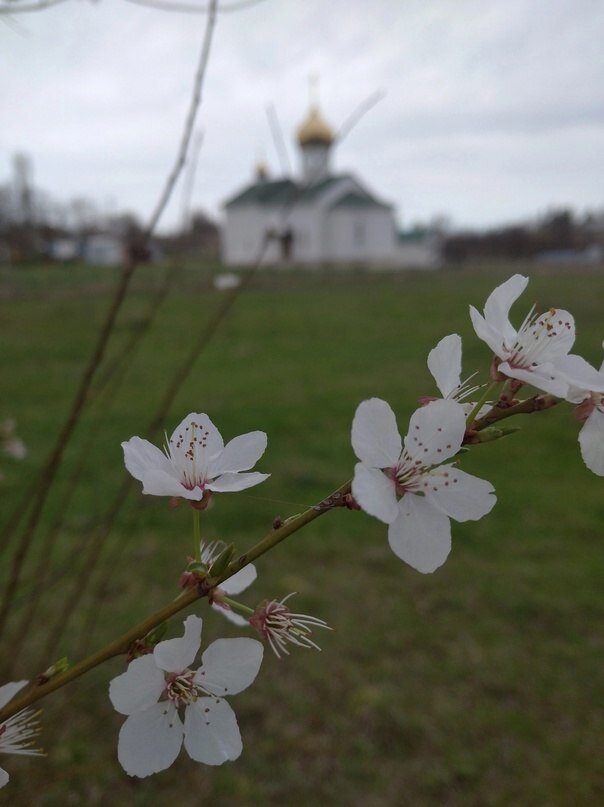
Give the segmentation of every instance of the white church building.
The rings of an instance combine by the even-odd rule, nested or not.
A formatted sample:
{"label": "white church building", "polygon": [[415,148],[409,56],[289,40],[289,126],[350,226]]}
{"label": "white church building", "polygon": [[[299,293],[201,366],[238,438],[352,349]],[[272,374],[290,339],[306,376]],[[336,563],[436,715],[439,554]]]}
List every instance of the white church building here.
{"label": "white church building", "polygon": [[336,138],[332,130],[322,117],[316,104],[312,104],[307,119],[297,131],[297,140],[301,153],[302,173],[300,179],[284,178],[271,180],[264,165],[258,165],[255,180],[226,201],[224,226],[221,235],[222,261],[229,266],[278,265],[320,265],[327,264],[428,268],[435,268],[441,264],[439,236],[416,232],[402,234],[398,232],[393,207],[375,196],[367,186],[351,173],[334,173],[330,166]]}

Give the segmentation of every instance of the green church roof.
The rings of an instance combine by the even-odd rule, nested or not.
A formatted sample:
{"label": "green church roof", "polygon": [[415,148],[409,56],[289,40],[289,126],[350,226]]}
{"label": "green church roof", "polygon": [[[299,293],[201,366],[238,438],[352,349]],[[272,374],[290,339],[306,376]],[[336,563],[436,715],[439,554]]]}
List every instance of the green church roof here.
{"label": "green church roof", "polygon": [[[310,185],[300,185],[289,179],[256,182],[248,186],[227,201],[224,207],[231,207],[243,205],[278,206],[290,204],[308,204],[313,202],[329,189],[343,180],[352,178],[347,174],[326,177]],[[335,201],[332,207],[390,207],[363,190],[355,190],[347,193]]]}
{"label": "green church roof", "polygon": [[387,208],[390,206],[380,202],[370,195],[357,192],[350,192],[336,200],[336,201],[331,207],[331,209],[344,208],[361,208],[374,207]]}
{"label": "green church roof", "polygon": [[226,207],[247,204],[272,205],[281,205],[293,201],[296,196],[297,188],[296,183],[288,179],[273,181],[264,181],[252,184],[228,200],[225,204]]}

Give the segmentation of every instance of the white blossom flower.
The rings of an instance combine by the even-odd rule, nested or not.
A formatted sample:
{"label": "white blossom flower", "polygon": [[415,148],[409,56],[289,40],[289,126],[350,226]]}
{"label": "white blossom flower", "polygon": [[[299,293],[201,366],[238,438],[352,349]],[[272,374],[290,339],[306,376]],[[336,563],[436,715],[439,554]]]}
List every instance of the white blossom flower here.
{"label": "white blossom flower", "polygon": [[[159,642],[152,653],[132,660],[126,672],[111,680],[109,695],[115,710],[128,716],[120,731],[118,745],[118,760],[130,776],[145,777],[167,768],[175,761],[183,744],[191,759],[210,765],[219,765],[239,757],[242,750],[242,742],[235,714],[224,697],[241,692],[253,682],[259,670],[263,654],[263,644],[251,638],[220,639],[213,642],[203,653],[199,670],[190,670],[201,644],[202,619],[191,614],[184,620],[184,636]],[[184,710],[184,724],[179,715],[179,710]]]}
{"label": "white blossom flower", "polygon": [[461,447],[465,432],[465,416],[462,406],[451,399],[437,400],[417,410],[412,416],[403,445],[392,409],[385,401],[374,398],[360,403],[355,414],[352,427],[352,446],[360,462],[356,465],[352,488],[353,496],[364,510],[389,525],[388,537],[391,548],[397,556],[422,573],[430,573],[444,563],[451,549],[450,517],[459,521],[476,520],[490,512],[496,501],[492,484],[461,471],[453,464],[439,464],[455,455]]}
{"label": "white blossom flower", "polygon": [[[254,565],[250,563],[233,575],[222,582],[218,590],[228,596],[237,595],[249,587],[257,577],[257,571]],[[214,541],[206,544],[201,541],[200,548],[200,559],[209,569],[214,561],[219,557],[226,545],[221,541]],[[212,604],[212,608],[220,613],[229,621],[241,627],[249,625],[249,621],[218,601]]]}
{"label": "white blossom flower", "polygon": [[288,643],[301,647],[321,649],[310,637],[313,628],[320,628],[331,629],[324,620],[306,614],[292,613],[285,602],[296,593],[292,592],[280,601],[265,601],[258,606],[253,615],[249,618],[249,622],[269,644],[276,656],[280,659],[280,652],[290,655],[287,647]]}
{"label": "white blossom flower", "polygon": [[241,473],[252,468],[265,451],[268,439],[264,432],[256,431],[235,437],[225,446],[222,437],[207,415],[202,413],[191,413],[178,426],[167,443],[164,453],[145,439],[134,437],[122,443],[126,468],[134,477],[143,483],[143,493],[152,495],[177,497],[200,502],[206,491],[221,492],[241,491],[265,480],[270,475],[256,472]]}
{"label": "white blossom flower", "polygon": [[[480,385],[474,385],[470,383],[475,373],[463,381],[461,380],[462,364],[462,340],[458,334],[450,334],[442,339],[429,353],[427,362],[429,370],[443,398],[458,401],[462,406],[467,416],[474,408],[475,404],[464,400],[480,390]],[[477,417],[481,417],[491,409],[491,405],[484,405],[478,413]],[[419,400],[429,402],[435,398],[427,398]]]}
{"label": "white blossom flower", "polygon": [[214,288],[219,291],[224,291],[231,290],[238,287],[241,283],[241,279],[236,273],[225,272],[224,273],[220,273],[214,276],[213,283]]}
{"label": "white blossom flower", "polygon": [[578,355],[570,355],[559,359],[557,367],[562,377],[569,385],[566,400],[577,405],[575,412],[578,419],[584,423],[578,438],[583,459],[587,468],[597,475],[604,476],[604,361],[598,371]]}
{"label": "white blossom flower", "polygon": [[15,432],[16,428],[16,423],[13,418],[9,418],[0,423],[0,446],[5,454],[15,460],[23,460],[27,455],[27,448],[22,439],[17,436]]}
{"label": "white blossom flower", "polygon": [[497,370],[504,375],[530,385],[561,398],[566,397],[567,385],[555,369],[557,360],[568,353],[574,342],[575,336],[574,319],[570,313],[561,309],[552,309],[541,315],[534,314],[534,305],[517,332],[509,321],[509,309],[526,287],[529,278],[516,274],[495,289],[486,300],[483,316],[471,305],[470,314],[476,334],[486,343],[500,360]]}
{"label": "white blossom flower", "polygon": [[[32,740],[41,732],[36,717],[40,713],[32,709],[24,709],[9,718],[5,722],[0,724],[0,753],[36,756],[42,755],[42,750],[32,747]],[[0,687],[0,708],[4,707],[29,681],[24,680],[17,682],[11,682]],[[9,775],[4,769],[0,768],[0,788],[9,782]]]}

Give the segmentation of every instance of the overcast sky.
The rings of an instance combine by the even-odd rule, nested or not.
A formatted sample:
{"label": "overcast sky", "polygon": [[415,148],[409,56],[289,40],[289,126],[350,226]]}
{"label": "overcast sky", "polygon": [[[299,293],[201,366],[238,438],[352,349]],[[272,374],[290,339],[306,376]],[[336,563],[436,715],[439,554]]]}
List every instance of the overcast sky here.
{"label": "overcast sky", "polygon": [[[337,147],[332,160],[337,171],[353,171],[380,199],[396,204],[400,222],[407,226],[445,212],[456,226],[511,222],[566,204],[580,209],[604,207],[604,2],[600,0],[264,0],[248,9],[219,15],[198,123],[204,134],[193,198],[195,206],[218,216],[222,202],[251,178],[256,160],[264,157],[274,175],[281,173],[266,114],[266,104],[274,104],[286,138],[294,171],[299,169],[294,133],[308,111],[308,75],[318,73],[320,104],[325,117],[336,130],[363,100],[379,89],[385,96]],[[64,201],[74,196],[92,196],[104,210],[129,209],[148,217],[176,153],[205,24],[205,16],[157,11],[122,0],[69,0],[39,13],[15,15],[0,27],[0,65],[3,77],[0,99],[0,184],[9,179],[12,154],[26,151],[34,161],[35,184]],[[179,222],[182,197],[180,186],[162,222],[164,229]]]}

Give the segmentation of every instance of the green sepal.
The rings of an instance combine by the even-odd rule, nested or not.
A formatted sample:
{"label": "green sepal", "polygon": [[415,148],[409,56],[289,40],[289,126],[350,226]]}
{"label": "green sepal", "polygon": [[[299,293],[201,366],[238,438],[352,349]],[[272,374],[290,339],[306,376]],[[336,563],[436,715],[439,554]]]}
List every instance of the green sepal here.
{"label": "green sepal", "polygon": [[233,544],[230,544],[224,549],[212,564],[209,570],[209,575],[212,577],[219,577],[227,568],[235,554],[235,548]]}
{"label": "green sepal", "polygon": [[208,572],[207,565],[199,561],[193,561],[188,564],[186,571],[200,575],[205,576]]}
{"label": "green sepal", "polygon": [[520,430],[521,426],[506,426],[500,427],[492,426],[484,429],[476,433],[475,438],[477,442],[488,442],[496,440],[514,433]]}
{"label": "green sepal", "polygon": [[160,642],[166,633],[168,627],[167,622],[163,622],[147,634],[144,638],[144,643],[152,647],[153,647],[159,642]]}
{"label": "green sepal", "polygon": [[57,661],[42,674],[49,679],[68,670],[70,666],[70,664],[67,657],[63,657]]}

